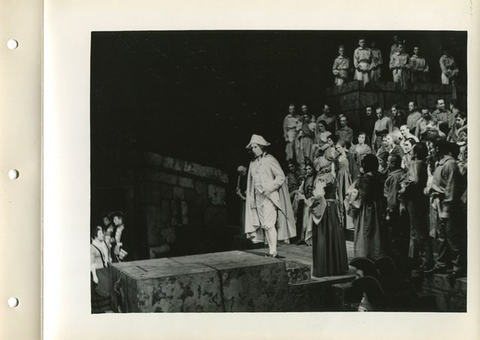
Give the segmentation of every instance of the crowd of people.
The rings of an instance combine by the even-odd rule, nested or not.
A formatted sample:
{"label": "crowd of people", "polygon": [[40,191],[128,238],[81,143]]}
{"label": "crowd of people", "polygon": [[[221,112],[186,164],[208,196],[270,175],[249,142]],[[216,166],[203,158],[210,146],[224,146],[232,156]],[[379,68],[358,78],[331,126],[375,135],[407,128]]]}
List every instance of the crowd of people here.
{"label": "crowd of people", "polygon": [[109,269],[112,263],[121,262],[128,258],[129,240],[124,221],[125,217],[123,213],[118,211],[103,215],[102,219],[103,225],[95,225],[91,231],[90,256],[91,284],[91,295],[92,313],[99,313],[106,312],[112,310],[112,289],[113,285]]}
{"label": "crowd of people", "polygon": [[[381,50],[377,48],[375,41],[370,41],[370,48],[366,47],[366,41],[363,37],[358,40],[358,48],[355,49],[353,56],[353,66],[348,57],[345,56],[345,45],[340,45],[338,50],[339,56],[334,60],[332,71],[335,78],[335,85],[340,86],[349,80],[351,71],[353,71],[353,79],[361,82],[365,85],[382,79],[382,67],[384,60]],[[390,51],[388,58],[388,66],[392,73],[393,82],[400,83],[403,90],[407,88],[409,84],[425,82],[430,69],[427,60],[420,55],[420,46],[414,45],[412,51],[412,55],[405,53],[405,42],[400,40],[398,36],[394,36]],[[448,48],[444,46],[443,54],[439,60],[441,71],[440,79],[442,84],[454,84],[459,73],[454,57],[450,54]]]}
{"label": "crowd of people", "polygon": [[[277,241],[288,243],[296,236],[297,244],[303,243],[312,246],[313,276],[337,275],[348,269],[345,241],[345,235],[351,230],[354,240],[354,256],[375,260],[383,256],[391,257],[399,271],[408,277],[414,269],[423,274],[448,273],[451,279],[466,275],[467,131],[467,114],[459,110],[456,102],[452,101],[448,110],[444,100],[439,98],[434,111],[424,106],[419,110],[415,102],[408,103],[408,114],[398,105],[393,105],[387,110],[381,107],[368,106],[360,122],[362,132],[349,128],[347,116],[332,114],[328,105],[324,105],[322,114],[316,119],[309,111],[307,104],[301,105],[302,113],[297,115],[294,104],[290,105],[283,126],[287,172],[283,172],[279,162],[267,152],[268,142],[261,136],[254,134],[247,148],[252,150],[254,157],[247,172],[245,167],[238,168],[245,175],[239,177],[237,192],[245,201],[245,234],[254,242],[264,242],[264,235],[269,247],[269,256],[278,258]],[[438,255],[434,258],[432,244],[434,237],[439,243]]]}

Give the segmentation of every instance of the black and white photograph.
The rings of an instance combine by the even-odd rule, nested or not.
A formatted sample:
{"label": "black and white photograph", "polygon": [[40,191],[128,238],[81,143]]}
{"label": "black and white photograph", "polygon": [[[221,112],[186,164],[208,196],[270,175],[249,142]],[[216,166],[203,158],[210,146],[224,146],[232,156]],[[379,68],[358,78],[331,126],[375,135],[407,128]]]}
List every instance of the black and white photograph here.
{"label": "black and white photograph", "polygon": [[92,30],[90,37],[90,146],[90,226],[90,240],[82,240],[91,252],[75,255],[89,262],[91,313],[348,312],[467,312],[467,160],[468,36],[465,30],[218,30]]}

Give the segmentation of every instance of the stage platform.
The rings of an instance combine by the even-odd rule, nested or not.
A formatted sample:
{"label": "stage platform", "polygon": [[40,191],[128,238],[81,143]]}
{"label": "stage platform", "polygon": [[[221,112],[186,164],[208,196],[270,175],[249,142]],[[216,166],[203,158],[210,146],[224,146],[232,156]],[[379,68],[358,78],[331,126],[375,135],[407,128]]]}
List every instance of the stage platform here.
{"label": "stage platform", "polygon": [[[258,249],[246,251],[233,251],[120,263],[113,266],[114,278],[125,293],[125,312],[280,312],[338,310],[333,300],[333,285],[352,281],[356,276],[353,268],[343,275],[320,278],[311,278],[312,247],[304,245],[284,245],[278,248],[281,259],[265,258],[266,249]],[[349,244],[349,259],[353,255]]]}

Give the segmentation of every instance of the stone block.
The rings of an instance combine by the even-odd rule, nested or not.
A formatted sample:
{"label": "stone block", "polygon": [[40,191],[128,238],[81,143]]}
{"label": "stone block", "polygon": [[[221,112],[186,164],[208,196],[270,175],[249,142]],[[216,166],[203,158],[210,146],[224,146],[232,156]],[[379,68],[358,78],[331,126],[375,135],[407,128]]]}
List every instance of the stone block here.
{"label": "stone block", "polygon": [[225,188],[222,187],[214,184],[208,184],[208,198],[211,203],[211,204],[218,205],[225,205],[226,203],[226,192]]}
{"label": "stone block", "polygon": [[210,179],[224,183],[228,183],[228,175],[221,170],[210,167],[204,166],[194,163],[189,162],[185,162],[184,171],[192,175],[198,176],[198,177]]}
{"label": "stone block", "polygon": [[173,197],[173,186],[168,184],[165,184],[161,183],[159,188],[160,190],[160,195],[161,199],[172,199]]}
{"label": "stone block", "polygon": [[175,159],[170,157],[164,157],[163,159],[162,166],[163,168],[168,169],[173,169],[174,165]]}
{"label": "stone block", "polygon": [[178,181],[178,185],[179,185],[184,188],[194,188],[194,180],[190,178],[183,177],[179,177]]}
{"label": "stone block", "polygon": [[286,291],[288,282],[284,262],[276,259],[266,258],[251,254],[239,251],[224,252],[207,254],[174,258],[174,260],[184,264],[204,264],[216,269],[219,273],[221,280],[223,295],[223,304],[226,312],[262,312],[283,311],[287,309],[286,300]]}
{"label": "stone block", "polygon": [[176,185],[178,180],[178,176],[171,174],[155,171],[148,170],[149,176],[147,176],[147,179],[157,181],[161,183],[173,185]]}
{"label": "stone block", "polygon": [[113,269],[116,273],[115,277],[119,278],[126,294],[127,312],[223,312],[222,299],[219,276],[215,269],[201,264],[181,264],[168,258],[149,260],[128,262],[113,265]]}
{"label": "stone block", "polygon": [[309,265],[305,265],[295,262],[289,261],[286,263],[286,267],[288,278],[288,282],[289,284],[293,284],[309,280],[311,279],[311,266]]}
{"label": "stone block", "polygon": [[183,200],[184,198],[184,189],[181,187],[174,187],[173,190],[173,199],[176,200]]}
{"label": "stone block", "polygon": [[152,165],[155,167],[161,167],[163,163],[163,156],[159,155],[160,154],[145,152],[144,155],[144,160],[147,165]]}

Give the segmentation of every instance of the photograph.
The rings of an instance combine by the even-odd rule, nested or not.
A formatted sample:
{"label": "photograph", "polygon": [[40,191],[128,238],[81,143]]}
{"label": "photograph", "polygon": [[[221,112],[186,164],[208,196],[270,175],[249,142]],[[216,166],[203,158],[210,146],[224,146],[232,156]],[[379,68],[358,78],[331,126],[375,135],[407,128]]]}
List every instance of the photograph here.
{"label": "photograph", "polygon": [[465,30],[220,30],[90,31],[90,175],[90,229],[90,313],[347,312],[467,312],[467,120],[468,38]]}

